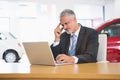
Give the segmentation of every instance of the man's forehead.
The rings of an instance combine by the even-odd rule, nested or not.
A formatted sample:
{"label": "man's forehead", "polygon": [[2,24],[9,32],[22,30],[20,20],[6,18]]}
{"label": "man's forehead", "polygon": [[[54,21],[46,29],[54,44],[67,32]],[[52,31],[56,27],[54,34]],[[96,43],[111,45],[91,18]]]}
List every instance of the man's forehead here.
{"label": "man's forehead", "polygon": [[64,16],[60,18],[60,22],[62,23],[67,22],[71,20],[72,20],[72,18],[68,16]]}

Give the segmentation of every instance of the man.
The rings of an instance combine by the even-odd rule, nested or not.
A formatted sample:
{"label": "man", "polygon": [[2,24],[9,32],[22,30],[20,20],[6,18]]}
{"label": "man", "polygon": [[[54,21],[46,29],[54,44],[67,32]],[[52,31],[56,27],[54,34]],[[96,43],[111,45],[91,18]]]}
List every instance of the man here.
{"label": "man", "polygon": [[[71,10],[70,9],[66,9],[62,11],[60,15],[60,22],[59,24],[54,31],[55,37],[54,42],[51,46],[52,51],[55,58],[57,62],[68,63],[81,63],[96,62],[97,60],[96,61],[98,49],[98,34],[96,30],[89,28],[83,26],[78,23],[77,22],[75,13]],[[76,37],[75,41],[74,42],[72,36],[75,35]],[[74,46],[71,44],[75,43],[75,48],[71,47]],[[74,49],[72,53],[71,50],[73,49]],[[65,30],[63,33],[63,29]]]}

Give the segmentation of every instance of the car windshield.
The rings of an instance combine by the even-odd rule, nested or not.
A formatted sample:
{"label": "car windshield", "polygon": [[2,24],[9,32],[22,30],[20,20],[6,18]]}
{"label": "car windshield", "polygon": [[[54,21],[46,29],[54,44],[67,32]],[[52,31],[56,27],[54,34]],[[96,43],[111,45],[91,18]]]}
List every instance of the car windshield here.
{"label": "car windshield", "polygon": [[15,40],[16,38],[13,34],[9,32],[10,36],[12,36]]}
{"label": "car windshield", "polygon": [[120,36],[120,23],[114,23],[116,24],[112,24],[102,30],[101,33],[105,33],[109,36],[107,37],[113,37]]}

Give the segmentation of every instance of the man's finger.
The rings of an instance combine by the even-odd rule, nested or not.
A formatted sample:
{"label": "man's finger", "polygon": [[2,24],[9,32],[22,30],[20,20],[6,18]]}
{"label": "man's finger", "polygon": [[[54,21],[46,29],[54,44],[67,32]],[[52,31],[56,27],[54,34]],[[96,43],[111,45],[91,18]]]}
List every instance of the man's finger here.
{"label": "man's finger", "polygon": [[61,23],[59,23],[57,27],[60,27]]}

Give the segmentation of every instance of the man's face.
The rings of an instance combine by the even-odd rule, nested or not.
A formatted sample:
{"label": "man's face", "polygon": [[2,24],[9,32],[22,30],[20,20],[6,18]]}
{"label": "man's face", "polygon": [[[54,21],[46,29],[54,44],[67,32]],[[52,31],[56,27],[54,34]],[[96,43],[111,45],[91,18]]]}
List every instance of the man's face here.
{"label": "man's face", "polygon": [[60,22],[66,32],[70,34],[74,32],[75,29],[76,19],[75,17],[65,16],[64,16],[60,18]]}

